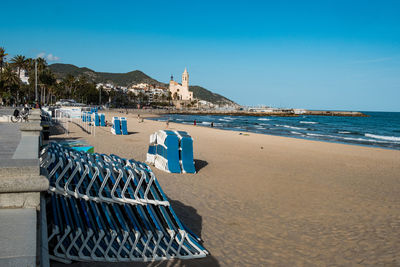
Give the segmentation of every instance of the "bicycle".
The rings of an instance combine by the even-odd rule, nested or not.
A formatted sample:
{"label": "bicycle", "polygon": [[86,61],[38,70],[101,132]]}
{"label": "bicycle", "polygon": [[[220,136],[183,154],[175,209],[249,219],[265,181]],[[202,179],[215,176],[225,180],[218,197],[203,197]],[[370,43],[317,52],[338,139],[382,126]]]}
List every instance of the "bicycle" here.
{"label": "bicycle", "polygon": [[11,117],[11,121],[14,123],[19,122],[28,121],[29,111],[26,111],[25,109],[20,112],[18,109],[16,109]]}

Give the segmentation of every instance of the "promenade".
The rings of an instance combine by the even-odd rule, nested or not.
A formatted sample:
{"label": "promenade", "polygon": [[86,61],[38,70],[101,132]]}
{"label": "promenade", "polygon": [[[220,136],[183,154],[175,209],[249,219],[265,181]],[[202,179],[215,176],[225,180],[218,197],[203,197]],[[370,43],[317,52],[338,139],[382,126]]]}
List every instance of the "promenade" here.
{"label": "promenade", "polygon": [[[47,266],[41,257],[41,251],[39,246],[41,233],[38,224],[40,217],[40,192],[46,190],[48,186],[48,182],[46,178],[40,175],[39,162],[38,158],[40,139],[40,111],[36,111],[32,116],[32,121],[27,123],[14,123],[0,122],[0,241],[0,266]],[[10,110],[0,109],[0,115],[9,115]]]}
{"label": "promenade", "polygon": [[[19,124],[11,123],[1,123],[0,126],[0,159],[1,161],[5,160],[12,159],[12,158],[17,147],[20,141],[21,135],[19,129]],[[0,110],[0,114],[1,112],[3,110]]]}

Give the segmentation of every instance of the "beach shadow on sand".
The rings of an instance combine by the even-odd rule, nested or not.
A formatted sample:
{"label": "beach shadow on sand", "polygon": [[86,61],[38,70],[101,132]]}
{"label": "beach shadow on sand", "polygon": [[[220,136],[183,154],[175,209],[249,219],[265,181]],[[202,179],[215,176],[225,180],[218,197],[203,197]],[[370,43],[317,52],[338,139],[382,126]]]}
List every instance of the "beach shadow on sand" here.
{"label": "beach shadow on sand", "polygon": [[194,159],[195,163],[195,168],[197,173],[198,172],[203,168],[208,165],[208,162],[203,160],[198,159]]}
{"label": "beach shadow on sand", "polygon": [[[104,267],[108,266],[115,267],[161,267],[204,267],[202,266],[219,267],[220,265],[216,258],[211,255],[209,255],[204,258],[196,259],[185,260],[177,259],[160,261],[150,262],[113,262],[115,263],[107,262],[74,262],[71,264],[65,264],[54,261],[51,261],[50,265],[54,267],[72,266],[75,267]],[[201,238],[202,224],[202,217],[198,214],[196,209],[190,206],[186,205],[181,202],[177,200],[173,200],[167,197],[173,209],[180,221],[196,235]]]}
{"label": "beach shadow on sand", "polygon": [[67,141],[78,140],[81,138],[75,137],[56,137],[50,136],[49,142],[50,141],[60,142]]}
{"label": "beach shadow on sand", "polygon": [[53,124],[50,128],[50,136],[61,135],[65,134],[65,130],[63,129],[61,125],[57,124]]}

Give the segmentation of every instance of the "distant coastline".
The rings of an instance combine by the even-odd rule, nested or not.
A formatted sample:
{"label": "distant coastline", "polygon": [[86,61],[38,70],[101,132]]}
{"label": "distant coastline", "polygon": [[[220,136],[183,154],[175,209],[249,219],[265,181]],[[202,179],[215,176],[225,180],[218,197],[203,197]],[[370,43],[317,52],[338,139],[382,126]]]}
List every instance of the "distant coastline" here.
{"label": "distant coastline", "polygon": [[219,110],[175,110],[167,112],[170,114],[193,115],[205,115],[240,116],[255,116],[262,117],[266,116],[281,117],[296,117],[305,115],[326,116],[351,117],[367,117],[369,116],[361,112],[355,111],[322,111],[324,110],[316,111],[305,110],[297,114],[295,110],[290,110],[281,111],[275,112],[258,112],[238,110],[231,110],[227,111]]}

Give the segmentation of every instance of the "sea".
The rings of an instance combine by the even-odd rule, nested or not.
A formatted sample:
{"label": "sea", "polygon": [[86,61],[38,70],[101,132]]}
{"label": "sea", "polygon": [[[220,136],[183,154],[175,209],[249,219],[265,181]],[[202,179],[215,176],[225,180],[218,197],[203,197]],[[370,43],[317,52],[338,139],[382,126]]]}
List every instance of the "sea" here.
{"label": "sea", "polygon": [[167,121],[185,124],[194,124],[195,119],[197,125],[202,126],[211,127],[211,122],[215,128],[237,131],[241,133],[246,132],[290,137],[313,140],[370,146],[400,150],[400,112],[376,112],[360,111],[369,117],[347,117],[325,116],[313,116],[283,117],[275,117],[267,116],[263,117],[255,116],[226,116],[204,115],[192,115],[170,114],[152,119],[160,121]]}

